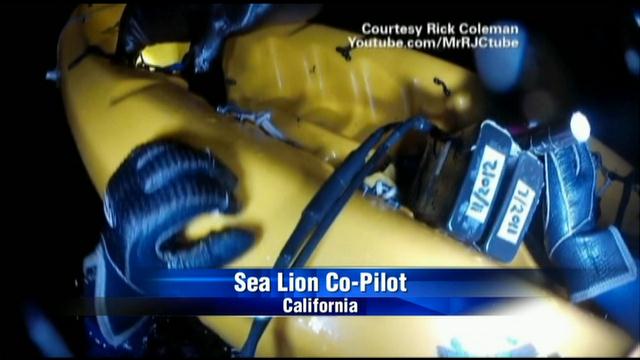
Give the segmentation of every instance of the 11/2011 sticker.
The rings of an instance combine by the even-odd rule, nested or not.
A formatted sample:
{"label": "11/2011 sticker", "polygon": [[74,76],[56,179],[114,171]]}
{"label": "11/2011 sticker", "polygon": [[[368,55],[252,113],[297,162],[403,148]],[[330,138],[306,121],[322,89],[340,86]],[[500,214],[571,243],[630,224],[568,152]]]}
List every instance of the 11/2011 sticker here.
{"label": "11/2011 sticker", "polygon": [[508,205],[507,216],[503,219],[498,232],[498,237],[513,244],[516,244],[521,234],[525,224],[525,220],[531,210],[534,200],[536,197],[536,192],[522,180],[518,180],[515,191]]}

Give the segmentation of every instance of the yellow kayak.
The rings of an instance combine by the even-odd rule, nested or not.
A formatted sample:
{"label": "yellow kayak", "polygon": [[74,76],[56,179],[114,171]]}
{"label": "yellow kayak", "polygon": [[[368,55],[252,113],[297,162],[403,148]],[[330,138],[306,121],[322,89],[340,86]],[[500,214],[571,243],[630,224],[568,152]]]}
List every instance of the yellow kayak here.
{"label": "yellow kayak", "polygon": [[[225,44],[223,61],[229,99],[246,110],[271,110],[276,125],[300,147],[296,147],[268,136],[256,127],[219,114],[205,100],[188,91],[185,81],[175,76],[116,65],[101,55],[83,55],[89,45],[101,47],[104,52],[113,53],[117,37],[117,26],[124,5],[79,5],[61,35],[58,57],[62,91],[68,120],[84,163],[99,195],[104,196],[107,181],[131,150],[143,143],[163,138],[176,139],[200,148],[208,148],[240,178],[237,195],[244,208],[238,215],[204,215],[193,221],[187,232],[193,236],[233,226],[249,227],[257,234],[256,245],[228,267],[271,267],[310,199],[345,156],[378,126],[417,115],[425,115],[443,130],[453,130],[482,119],[482,93],[478,78],[465,69],[419,52],[401,49],[360,49],[350,62],[335,53],[335,45],[346,44],[350,33],[320,25],[296,24],[267,27],[229,39]],[[490,316],[424,317],[280,317],[271,322],[257,348],[257,356],[438,356],[437,346],[448,346],[453,338],[462,339],[482,351],[511,337],[533,345],[540,355],[583,356],[618,356],[628,353],[635,343],[625,332],[545,289],[535,289],[543,301],[506,308]],[[362,196],[351,199],[308,261],[308,267],[371,267],[535,268],[539,267],[524,246],[511,264],[500,264],[413,218],[410,211],[385,208]],[[234,347],[241,347],[248,333],[252,318],[203,316],[200,320]],[[148,48],[142,55],[144,62],[162,65],[180,60],[187,44],[163,44]],[[593,149],[599,151],[614,170],[624,173],[632,167],[594,139]],[[447,98],[432,78],[442,78],[455,95]],[[615,203],[621,190],[614,187],[602,204]],[[628,207],[637,220],[638,204],[635,198]],[[604,214],[603,220],[612,219],[616,214]]]}

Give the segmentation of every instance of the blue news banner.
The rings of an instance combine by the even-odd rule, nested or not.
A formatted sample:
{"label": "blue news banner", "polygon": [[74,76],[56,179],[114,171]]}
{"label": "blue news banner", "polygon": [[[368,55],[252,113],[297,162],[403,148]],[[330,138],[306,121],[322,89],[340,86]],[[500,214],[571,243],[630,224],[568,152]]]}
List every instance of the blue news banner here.
{"label": "blue news banner", "polygon": [[508,303],[533,300],[541,294],[533,291],[528,280],[536,277],[533,270],[467,269],[331,268],[309,269],[253,269],[162,270],[145,275],[142,287],[146,290],[143,296],[112,299],[103,298],[111,315],[138,313],[176,315],[289,316],[307,315],[340,316],[422,315],[457,315],[490,313]]}

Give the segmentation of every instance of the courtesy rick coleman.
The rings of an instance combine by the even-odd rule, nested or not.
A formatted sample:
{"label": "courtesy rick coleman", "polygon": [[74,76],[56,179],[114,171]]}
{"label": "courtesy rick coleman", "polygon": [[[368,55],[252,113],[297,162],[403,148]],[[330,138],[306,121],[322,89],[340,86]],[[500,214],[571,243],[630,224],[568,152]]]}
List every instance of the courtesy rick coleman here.
{"label": "courtesy rick coleman", "polygon": [[517,48],[520,44],[518,37],[520,30],[518,24],[491,24],[460,22],[462,23],[451,23],[429,22],[422,24],[376,24],[369,22],[362,23],[361,31],[364,37],[349,36],[349,47],[354,48],[413,48],[417,49],[472,48]]}

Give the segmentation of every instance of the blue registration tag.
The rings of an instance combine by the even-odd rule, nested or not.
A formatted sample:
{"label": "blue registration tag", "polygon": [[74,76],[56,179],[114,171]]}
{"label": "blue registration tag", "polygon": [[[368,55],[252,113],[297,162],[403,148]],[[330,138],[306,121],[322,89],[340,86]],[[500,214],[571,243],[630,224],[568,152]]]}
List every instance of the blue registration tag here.
{"label": "blue registration tag", "polygon": [[535,211],[543,185],[543,167],[540,161],[528,151],[522,151],[519,156],[517,163],[504,196],[499,196],[502,204],[482,250],[492,257],[503,262],[511,262],[516,255]]}
{"label": "blue registration tag", "polygon": [[479,136],[475,146],[469,168],[463,182],[454,207],[450,216],[447,226],[448,231],[457,239],[466,243],[475,243],[481,238],[495,203],[496,196],[504,175],[513,141],[508,132],[490,120],[486,120],[481,124]]}

